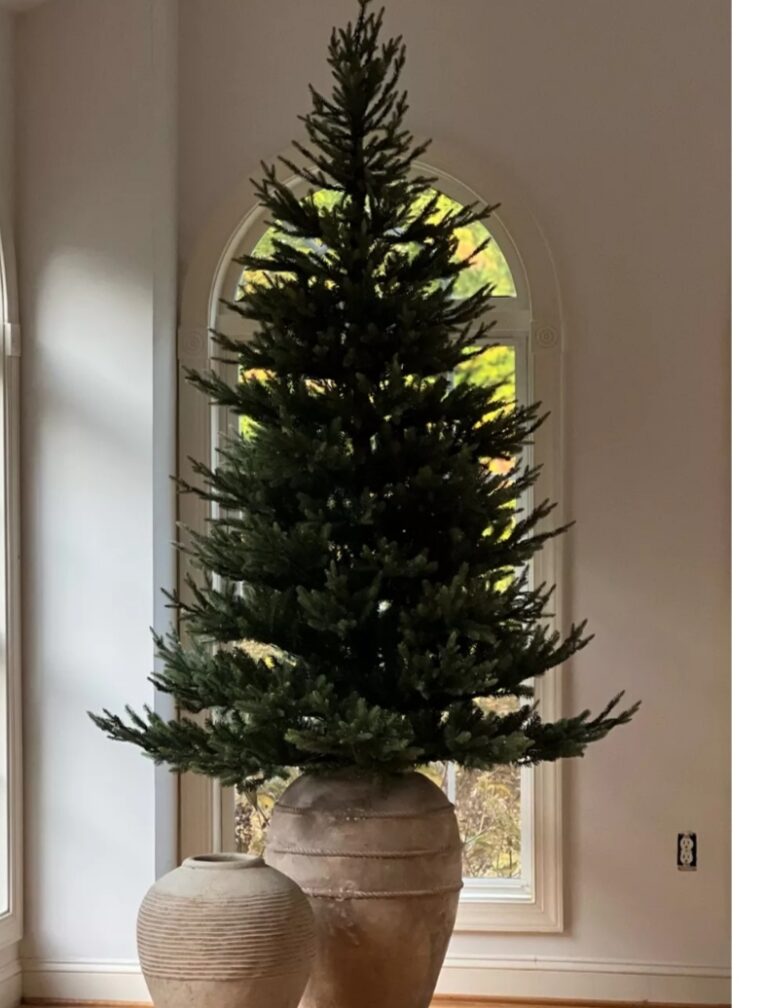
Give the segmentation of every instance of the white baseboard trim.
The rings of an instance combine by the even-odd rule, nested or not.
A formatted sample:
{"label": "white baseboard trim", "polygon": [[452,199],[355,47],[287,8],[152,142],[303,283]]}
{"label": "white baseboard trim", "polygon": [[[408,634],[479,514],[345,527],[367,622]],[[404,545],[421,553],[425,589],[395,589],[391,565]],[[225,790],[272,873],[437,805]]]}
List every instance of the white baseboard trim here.
{"label": "white baseboard trim", "polygon": [[22,976],[21,967],[19,961],[15,961],[0,967],[0,1008],[17,1008],[21,1000],[22,990]]}
{"label": "white baseboard trim", "polygon": [[671,963],[650,963],[631,961],[582,959],[572,960],[549,957],[520,957],[448,956],[437,989],[439,994],[468,994],[494,997],[621,1001],[672,1004],[730,1004],[730,970],[725,967],[711,967]]}
{"label": "white baseboard trim", "polygon": [[[572,960],[533,957],[499,958],[476,956],[447,958],[438,986],[438,994],[528,998],[620,1001],[680,1004],[722,1005],[730,1003],[730,971],[726,968],[667,963],[626,962],[614,960]],[[83,1001],[149,1002],[149,995],[137,962],[129,960],[105,961],[70,960],[58,961],[27,959],[22,961],[24,998]],[[18,999],[0,1003],[0,1008],[9,1008],[18,1003]]]}
{"label": "white baseboard trim", "polygon": [[22,959],[22,990],[25,998],[85,1001],[150,1002],[149,994],[137,960],[59,960]]}

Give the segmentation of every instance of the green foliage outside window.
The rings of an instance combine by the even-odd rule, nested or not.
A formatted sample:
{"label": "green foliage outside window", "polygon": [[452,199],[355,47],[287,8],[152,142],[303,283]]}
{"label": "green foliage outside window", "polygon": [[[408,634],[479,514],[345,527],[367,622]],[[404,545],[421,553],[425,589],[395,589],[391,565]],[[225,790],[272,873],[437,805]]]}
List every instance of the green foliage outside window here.
{"label": "green foliage outside window", "polygon": [[[489,878],[506,879],[519,877],[521,869],[521,833],[520,768],[514,765],[506,765],[484,770],[470,770],[455,768],[455,801],[463,847],[463,877],[468,878]],[[251,795],[242,792],[237,794],[234,809],[236,850],[261,855],[264,849],[266,830],[274,805],[291,779],[298,775],[294,772],[286,778],[272,778]],[[424,767],[421,771],[447,792],[448,764],[440,763]]]}

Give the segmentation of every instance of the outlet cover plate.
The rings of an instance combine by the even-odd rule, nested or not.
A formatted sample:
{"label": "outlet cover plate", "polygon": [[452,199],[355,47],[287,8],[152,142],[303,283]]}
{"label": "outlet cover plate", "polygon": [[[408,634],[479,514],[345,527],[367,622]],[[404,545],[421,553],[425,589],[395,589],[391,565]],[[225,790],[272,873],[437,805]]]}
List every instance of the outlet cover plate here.
{"label": "outlet cover plate", "polygon": [[696,832],[688,832],[678,833],[677,838],[677,868],[681,871],[693,871],[697,870],[697,839]]}

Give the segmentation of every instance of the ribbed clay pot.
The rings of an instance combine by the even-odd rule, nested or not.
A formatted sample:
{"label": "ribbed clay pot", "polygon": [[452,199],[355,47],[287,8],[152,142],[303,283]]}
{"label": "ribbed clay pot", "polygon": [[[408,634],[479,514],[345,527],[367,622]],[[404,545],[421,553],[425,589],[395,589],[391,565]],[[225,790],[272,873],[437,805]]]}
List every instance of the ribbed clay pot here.
{"label": "ribbed clay pot", "polygon": [[213,854],[190,858],[151,887],[140,907],[137,927],[139,959],[155,1008],[296,1008],[306,984],[314,951],[314,926],[310,905],[296,884],[258,858],[235,854]]}
{"label": "ribbed clay pot", "polygon": [[454,809],[441,790],[419,772],[402,775],[370,776],[347,774],[303,776],[290,785],[274,808],[268,833],[265,860],[300,884],[309,899],[315,914],[318,950],[300,1008],[428,1008],[453,928],[461,883],[461,846]]}

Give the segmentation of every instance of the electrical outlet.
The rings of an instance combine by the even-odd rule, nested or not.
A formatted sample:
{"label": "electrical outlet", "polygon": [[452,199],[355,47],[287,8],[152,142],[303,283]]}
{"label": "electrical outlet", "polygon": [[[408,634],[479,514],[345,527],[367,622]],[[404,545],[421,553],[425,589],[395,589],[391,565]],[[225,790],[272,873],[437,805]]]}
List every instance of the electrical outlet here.
{"label": "electrical outlet", "polygon": [[685,832],[677,834],[677,869],[683,871],[693,871],[697,870],[697,837],[695,832]]}

